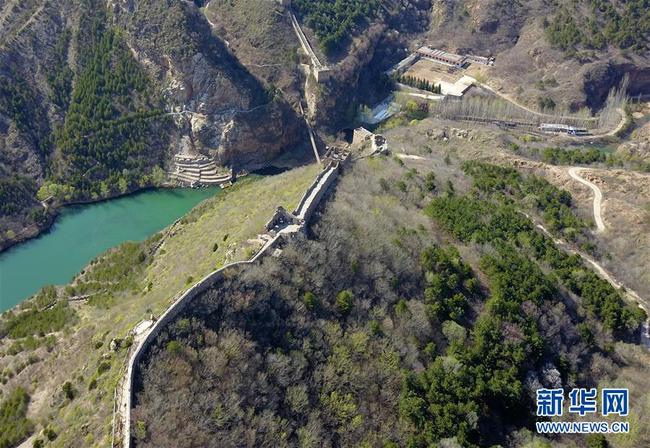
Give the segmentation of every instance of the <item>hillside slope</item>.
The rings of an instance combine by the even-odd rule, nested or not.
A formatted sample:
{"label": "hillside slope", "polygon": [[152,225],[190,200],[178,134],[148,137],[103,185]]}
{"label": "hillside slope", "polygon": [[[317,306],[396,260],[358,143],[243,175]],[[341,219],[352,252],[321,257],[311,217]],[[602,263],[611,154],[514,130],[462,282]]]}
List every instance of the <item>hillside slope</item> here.
{"label": "hillside slope", "polygon": [[280,154],[300,145],[304,126],[279,91],[266,81],[251,74],[213,33],[202,12],[192,3],[169,1],[164,5],[146,0],[113,4],[108,11],[104,3],[93,0],[33,1],[28,2],[6,1],[0,13],[2,22],[0,56],[0,191],[20,189],[21,194],[3,194],[3,199],[15,204],[0,216],[0,248],[37,231],[24,232],[29,225],[45,226],[52,217],[35,199],[37,189],[41,200],[48,198],[58,204],[72,201],[101,199],[163,182],[173,154],[184,152],[212,156],[220,164],[238,170],[249,170],[265,166]]}
{"label": "hillside slope", "polygon": [[[173,154],[181,152],[206,154],[222,165],[236,169],[254,169],[267,165],[276,157],[304,144],[307,130],[299,116],[301,102],[310,121],[327,134],[349,126],[360,104],[374,104],[386,96],[384,70],[421,44],[429,44],[450,50],[497,55],[497,66],[481,75],[487,83],[529,106],[552,103],[563,109],[600,108],[609,90],[628,75],[631,96],[650,90],[650,63],[648,55],[649,10],[638,7],[641,2],[604,2],[581,0],[575,4],[584,17],[566,15],[570,2],[560,1],[557,8],[541,0],[526,2],[497,2],[490,0],[398,0],[362,2],[296,1],[289,9],[272,0],[220,0],[187,2],[138,0],[105,4],[96,0],[7,0],[0,9],[0,194],[10,205],[0,214],[0,249],[37,233],[52,221],[55,208],[45,209],[36,200],[34,192],[58,204],[76,200],[97,200],[163,182]],[[288,15],[293,10],[317,54],[331,69],[331,81],[321,85],[303,71],[308,60],[302,55]]]}
{"label": "hillside slope", "polygon": [[[140,366],[137,405],[132,422],[137,447],[180,446],[306,446],[495,446],[519,447],[534,441],[542,445],[549,442],[528,432],[534,421],[534,396],[536,387],[584,387],[617,378],[616,368],[625,369],[627,377],[614,384],[630,384],[640,422],[646,414],[647,383],[640,363],[649,356],[639,348],[619,341],[634,339],[641,318],[607,283],[597,278],[578,259],[560,254],[508,200],[489,190],[516,172],[478,163],[461,171],[455,165],[449,185],[384,158],[358,161],[345,173],[308,239],[296,240],[285,247],[280,257],[271,257],[207,291],[162,332]],[[568,195],[531,176],[523,183],[541,196]],[[641,446],[648,441],[648,430],[640,424],[633,441],[610,438],[612,446]],[[569,210],[557,202],[539,214],[559,213],[565,223],[577,223]],[[556,440],[556,446],[581,445],[585,438]]]}
{"label": "hillside slope", "polygon": [[[177,223],[142,242],[127,242],[98,256],[67,285],[46,287],[34,297],[0,316],[0,408],[6,409],[8,418],[0,419],[0,446],[14,446],[28,436],[45,442],[47,447],[82,448],[110,446],[115,389],[124,372],[125,360],[133,339],[132,330],[153,315],[158,316],[194,282],[221,266],[248,258],[260,248],[259,234],[278,205],[292,210],[320,170],[318,165],[310,165],[272,176],[250,176],[202,203]],[[21,388],[26,392],[29,405],[25,407],[26,425],[18,426],[18,413],[4,407],[6,400]],[[50,429],[56,438],[50,441],[43,432]]]}
{"label": "hillside slope", "polygon": [[644,0],[630,2],[589,0],[548,2],[539,0],[525,1],[464,0],[456,2],[437,0],[433,4],[428,40],[435,45],[455,51],[497,56],[495,69],[488,76],[488,82],[516,97],[520,103],[535,106],[539,98],[551,98],[557,104],[572,110],[577,110],[586,106],[595,111],[602,106],[610,89],[620,83],[624,75],[628,74],[630,81],[628,93],[633,96],[650,92],[650,65],[648,41],[650,37],[650,13]]}

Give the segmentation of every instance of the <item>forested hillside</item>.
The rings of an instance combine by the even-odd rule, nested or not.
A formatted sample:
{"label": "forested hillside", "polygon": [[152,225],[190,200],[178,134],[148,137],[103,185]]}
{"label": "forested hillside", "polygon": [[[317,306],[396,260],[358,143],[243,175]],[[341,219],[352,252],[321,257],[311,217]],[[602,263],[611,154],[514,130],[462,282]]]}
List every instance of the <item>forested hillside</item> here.
{"label": "forested hillside", "polygon": [[378,9],[380,4],[379,0],[341,0],[334,2],[326,0],[295,0],[293,4],[299,13],[303,16],[307,23],[316,33],[323,51],[329,53],[339,48],[342,41],[349,39],[351,32],[357,27],[373,18]]}
{"label": "forested hillside", "polygon": [[644,0],[635,1],[563,0],[552,1],[534,0],[526,1],[461,0],[453,2],[435,1],[431,9],[431,23],[426,38],[433,46],[461,52],[494,56],[496,61],[493,69],[483,70],[480,76],[491,86],[530,107],[548,106],[575,111],[588,106],[594,114],[602,107],[610,90],[620,84],[624,76],[629,76],[628,93],[633,96],[647,92],[650,85],[649,32],[650,20],[648,3]]}
{"label": "forested hillside", "polygon": [[[4,192],[16,186],[14,175],[30,179],[30,187],[8,203],[0,217],[0,249],[37,234],[49,225],[59,206],[69,202],[98,200],[165,183],[174,153],[186,151],[212,157],[219,164],[239,170],[250,170],[266,166],[275,158],[299,145],[303,124],[274,83],[273,74],[259,78],[250,73],[212,29],[199,4],[168,1],[166,6],[147,0],[115,4],[112,8],[97,0],[38,0],[27,2],[12,0],[1,8],[0,51],[0,182]],[[287,65],[284,76],[294,76],[295,60],[286,50],[279,50]],[[291,94],[293,79],[283,79],[281,85]],[[276,2],[264,4],[268,14],[275,14]],[[47,210],[38,202],[44,200],[50,206]]]}
{"label": "forested hillside", "polygon": [[98,199],[152,184],[151,174],[154,167],[164,164],[163,146],[154,131],[163,120],[162,106],[151,83],[126,46],[122,32],[107,25],[107,18],[102,8],[89,0],[87,7],[92,13],[82,19],[76,42],[83,42],[77,59],[82,69],[76,78],[74,87],[68,101],[66,94],[68,72],[64,66],[60,74],[54,75],[53,84],[62,88],[53,92],[57,102],[64,106],[69,104],[63,128],[56,133],[55,144],[61,155],[61,164],[42,188],[41,197],[58,196],[63,200],[91,198]]}
{"label": "forested hillside", "polygon": [[519,211],[526,210],[548,223],[555,222],[554,231],[580,236],[579,220],[572,216],[570,195],[532,177],[485,164],[469,164],[463,168],[475,186],[465,191],[462,183],[441,183],[430,173],[418,173],[388,159],[361,161],[348,169],[312,231],[312,238],[292,241],[279,258],[272,257],[206,293],[162,333],[140,368],[133,430],[139,447],[168,446],[173,439],[180,446],[396,446],[426,447],[441,443],[457,446],[525,445],[535,440],[527,430],[534,420],[534,388],[597,384],[602,374],[590,366],[610,357],[616,340],[635,340],[643,316],[615,290],[589,270],[578,257],[563,254]]}
{"label": "forested hillside", "polygon": [[[602,49],[609,45],[631,50],[640,54],[648,51],[648,40],[650,36],[650,3],[646,0],[616,1],[594,0],[583,0],[574,5],[564,5],[560,7],[550,21],[545,21],[546,30],[550,42],[564,49],[573,51],[580,47],[590,49]],[[586,12],[586,14],[576,14],[575,6]]]}

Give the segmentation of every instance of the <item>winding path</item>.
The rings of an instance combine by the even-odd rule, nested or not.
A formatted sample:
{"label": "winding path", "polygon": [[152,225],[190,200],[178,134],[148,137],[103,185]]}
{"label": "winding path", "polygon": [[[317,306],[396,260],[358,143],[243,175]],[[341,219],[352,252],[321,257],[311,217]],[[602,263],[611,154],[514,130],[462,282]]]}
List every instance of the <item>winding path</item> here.
{"label": "winding path", "polygon": [[571,177],[575,180],[589,187],[594,193],[593,209],[594,217],[597,227],[597,232],[604,232],[606,229],[602,216],[602,202],[603,196],[600,188],[591,182],[581,177],[578,173],[584,168],[576,167],[571,167],[568,172]]}
{"label": "winding path", "polygon": [[[593,268],[599,277],[605,280],[616,289],[620,291],[628,300],[635,303],[650,316],[650,301],[643,298],[635,291],[626,286],[618,280],[599,263],[593,258],[587,254],[575,248],[563,239],[557,238],[541,224],[537,222],[532,216],[524,212],[520,212],[532,221],[539,230],[548,237],[552,239],[556,246],[570,254],[577,254]],[[583,168],[577,167],[572,167],[569,171],[571,177],[588,186],[595,192],[594,205],[594,213],[597,224],[600,223],[599,232],[601,224],[603,230],[605,229],[601,214],[602,193],[596,185],[581,178],[577,173]],[[650,350],[650,317],[645,323],[641,332],[641,344]],[[416,155],[403,153],[397,153],[396,156],[403,160],[428,161],[433,162],[433,159]]]}

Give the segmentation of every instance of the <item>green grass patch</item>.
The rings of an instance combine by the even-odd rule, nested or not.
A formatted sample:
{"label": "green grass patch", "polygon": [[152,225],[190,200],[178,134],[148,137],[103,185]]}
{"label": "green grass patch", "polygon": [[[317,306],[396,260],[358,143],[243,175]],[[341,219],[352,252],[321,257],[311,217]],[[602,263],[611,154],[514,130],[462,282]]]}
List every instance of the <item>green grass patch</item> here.
{"label": "green grass patch", "polygon": [[67,302],[61,301],[51,308],[44,310],[39,310],[34,308],[18,313],[9,312],[8,317],[2,326],[0,334],[8,336],[15,339],[38,335],[43,335],[61,330],[75,318],[75,312],[68,306]]}
{"label": "green grass patch", "polygon": [[15,388],[0,405],[0,448],[9,448],[15,446],[29,435],[33,430],[34,426],[32,422],[26,418],[27,411],[30,398],[26,391],[22,388]]}

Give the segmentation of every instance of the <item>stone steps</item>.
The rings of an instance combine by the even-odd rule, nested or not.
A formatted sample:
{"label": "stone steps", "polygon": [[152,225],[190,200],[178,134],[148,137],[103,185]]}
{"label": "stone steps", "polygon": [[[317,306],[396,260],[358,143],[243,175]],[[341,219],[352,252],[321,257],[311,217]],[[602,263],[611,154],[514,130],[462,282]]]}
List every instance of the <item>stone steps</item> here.
{"label": "stone steps", "polygon": [[200,182],[200,178],[195,176],[187,175],[183,173],[171,173],[171,177],[182,182],[186,182],[192,184]]}
{"label": "stone steps", "polygon": [[196,168],[192,167],[193,168],[185,167],[177,167],[177,172],[181,172],[185,173],[192,174],[200,175],[202,171],[200,168]]}
{"label": "stone steps", "polygon": [[218,168],[215,166],[208,169],[202,170],[201,171],[202,175],[218,175]]}
{"label": "stone steps", "polygon": [[231,179],[231,175],[224,175],[220,176],[201,176],[200,181],[206,183],[220,183],[228,181]]}
{"label": "stone steps", "polygon": [[197,164],[191,164],[183,162],[179,163],[178,161],[175,166],[190,169],[206,169],[215,167],[216,169],[216,165],[214,162],[210,162]]}

